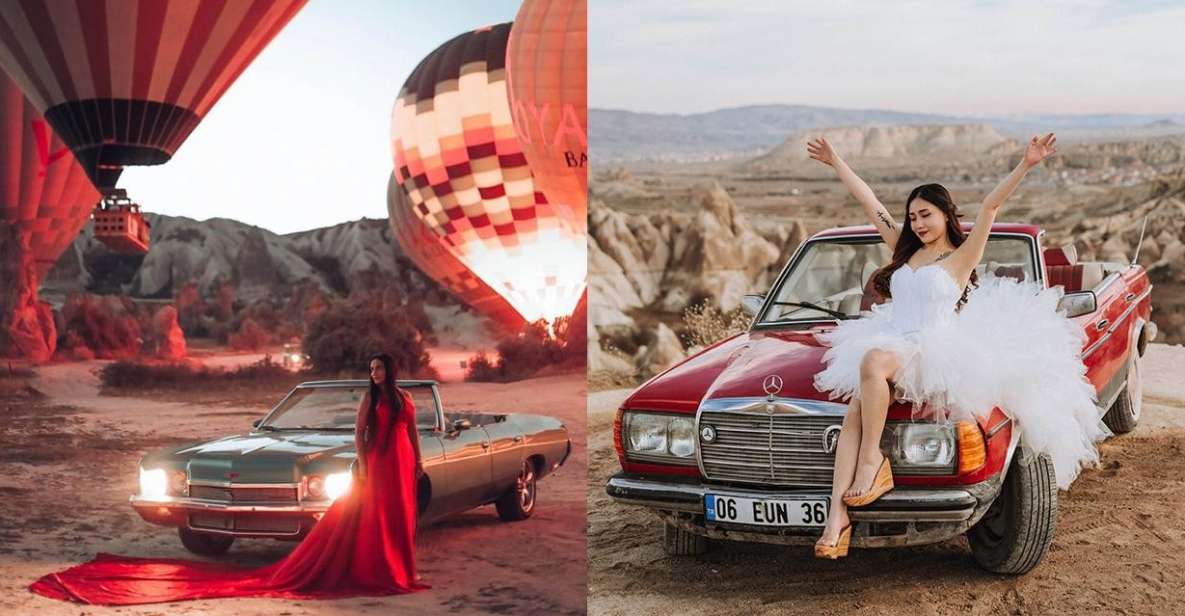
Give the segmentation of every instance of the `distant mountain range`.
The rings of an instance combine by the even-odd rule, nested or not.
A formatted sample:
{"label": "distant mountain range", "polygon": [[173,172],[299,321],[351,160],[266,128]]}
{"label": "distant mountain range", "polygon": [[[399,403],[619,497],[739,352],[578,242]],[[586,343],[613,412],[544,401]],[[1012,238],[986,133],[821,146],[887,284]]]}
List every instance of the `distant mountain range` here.
{"label": "distant mountain range", "polygon": [[868,109],[845,109],[797,105],[754,105],[694,114],[660,114],[590,108],[589,125],[592,152],[598,165],[635,161],[694,161],[757,156],[795,134],[812,129],[885,125],[953,125],[986,124],[1003,136],[1025,140],[1035,132],[1054,130],[1064,141],[1093,141],[1135,139],[1185,133],[1185,114],[1101,114],[1081,115],[1059,114],[1017,114],[995,117],[974,117]]}

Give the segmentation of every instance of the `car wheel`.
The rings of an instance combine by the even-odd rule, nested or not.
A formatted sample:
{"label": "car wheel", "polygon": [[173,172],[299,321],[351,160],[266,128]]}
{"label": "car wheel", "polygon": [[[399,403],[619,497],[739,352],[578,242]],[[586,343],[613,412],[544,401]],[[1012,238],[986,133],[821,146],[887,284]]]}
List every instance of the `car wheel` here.
{"label": "car wheel", "polygon": [[1047,552],[1055,531],[1057,515],[1057,490],[1052,459],[1046,454],[1035,455],[1029,454],[1023,463],[1019,454],[1015,457],[999,494],[981,520],[967,532],[973,556],[980,566],[991,572],[1016,575],[1026,573],[1038,564]]}
{"label": "car wheel", "polygon": [[1127,379],[1123,390],[1104,416],[1103,421],[1111,431],[1117,434],[1123,434],[1132,431],[1137,425],[1140,415],[1142,403],[1142,385],[1140,375],[1140,357],[1134,347],[1129,353],[1127,365]]}
{"label": "car wheel", "polygon": [[526,519],[530,517],[535,506],[537,485],[535,465],[531,460],[525,460],[513,486],[501,497],[496,502],[496,508],[501,519],[508,521],[517,521]]}
{"label": "car wheel", "polygon": [[223,554],[228,551],[236,538],[231,535],[198,532],[184,527],[178,527],[179,535],[182,543],[186,549],[193,553],[208,556],[215,556]]}
{"label": "car wheel", "polygon": [[664,523],[664,550],[668,555],[677,556],[690,556],[703,554],[708,551],[708,541],[706,537],[685,530],[668,523]]}

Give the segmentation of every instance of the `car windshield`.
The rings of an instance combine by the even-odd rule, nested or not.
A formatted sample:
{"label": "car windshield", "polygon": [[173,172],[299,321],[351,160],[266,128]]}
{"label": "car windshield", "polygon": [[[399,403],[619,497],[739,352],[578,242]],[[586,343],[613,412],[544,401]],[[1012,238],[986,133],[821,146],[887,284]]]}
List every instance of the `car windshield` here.
{"label": "car windshield", "polygon": [[[810,241],[802,250],[789,271],[772,291],[773,299],[759,316],[757,324],[805,322],[858,317],[861,311],[870,309],[873,297],[864,293],[873,273],[891,259],[891,251],[879,237],[866,238],[838,238]],[[1006,276],[1022,280],[1036,280],[1031,237],[994,236],[989,239],[983,258],[976,268],[981,281],[993,276]]]}
{"label": "car windshield", "polygon": [[[366,385],[355,386],[307,387],[298,388],[288,397],[281,404],[259,428],[266,430],[309,429],[353,431],[359,402],[367,389]],[[433,430],[436,426],[436,402],[431,385],[416,385],[403,388],[411,394],[416,410],[417,427]]]}

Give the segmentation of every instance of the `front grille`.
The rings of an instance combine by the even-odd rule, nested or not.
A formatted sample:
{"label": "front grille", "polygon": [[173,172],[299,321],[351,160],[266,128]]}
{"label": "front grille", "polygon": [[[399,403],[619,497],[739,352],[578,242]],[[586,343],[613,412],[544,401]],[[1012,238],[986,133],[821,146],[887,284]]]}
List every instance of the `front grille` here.
{"label": "front grille", "polygon": [[233,503],[282,503],[295,504],[297,500],[297,489],[293,487],[230,487],[191,485],[189,489],[189,497]]}
{"label": "front grille", "polygon": [[255,514],[247,515],[239,515],[216,513],[192,513],[189,517],[189,525],[192,529],[251,533],[298,534],[301,529],[301,520],[294,516],[263,516]]}
{"label": "front grille", "polygon": [[823,436],[828,427],[842,425],[842,416],[780,413],[705,411],[700,414],[699,427],[710,425],[716,430],[716,439],[710,443],[700,440],[699,447],[705,477],[712,480],[786,486],[831,486],[835,454],[825,452]]}

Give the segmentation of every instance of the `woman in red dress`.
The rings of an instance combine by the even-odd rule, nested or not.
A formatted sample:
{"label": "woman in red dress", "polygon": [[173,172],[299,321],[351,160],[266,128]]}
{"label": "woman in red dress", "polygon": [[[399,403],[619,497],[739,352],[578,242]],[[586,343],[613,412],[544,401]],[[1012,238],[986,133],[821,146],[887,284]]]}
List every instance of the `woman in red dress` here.
{"label": "woman in red dress", "polygon": [[354,481],[349,493],[337,499],[305,539],[284,560],[258,569],[234,568],[223,564],[171,559],[148,559],[99,554],[93,561],[38,579],[29,589],[49,597],[89,604],[124,605],[223,597],[329,598],[360,595],[381,595],[413,592],[429,588],[416,574],[414,544],[416,517],[416,480],[423,473],[412,396],[397,387],[394,362],[390,356],[385,353],[370,359],[370,388],[359,404],[355,435],[357,455]]}

